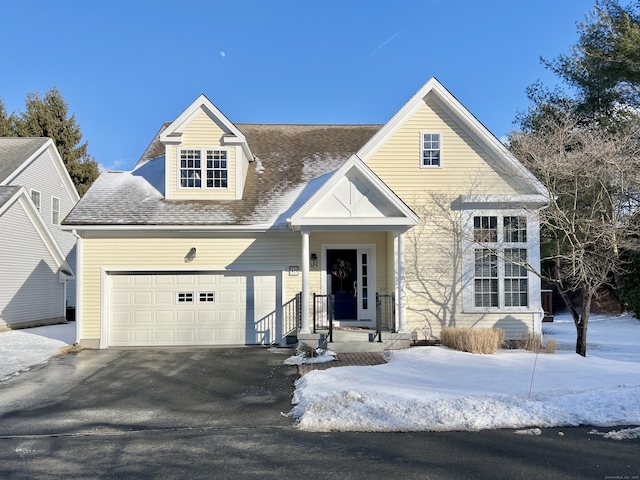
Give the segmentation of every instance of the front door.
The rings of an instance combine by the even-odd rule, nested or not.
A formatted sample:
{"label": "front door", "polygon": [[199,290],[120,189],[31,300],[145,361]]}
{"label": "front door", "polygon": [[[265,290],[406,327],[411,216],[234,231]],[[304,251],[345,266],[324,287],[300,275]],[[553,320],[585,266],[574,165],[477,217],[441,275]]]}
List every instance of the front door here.
{"label": "front door", "polygon": [[375,279],[373,259],[373,248],[368,246],[353,248],[327,248],[325,256],[326,291],[334,297],[334,319],[338,325],[347,326],[375,327]]}

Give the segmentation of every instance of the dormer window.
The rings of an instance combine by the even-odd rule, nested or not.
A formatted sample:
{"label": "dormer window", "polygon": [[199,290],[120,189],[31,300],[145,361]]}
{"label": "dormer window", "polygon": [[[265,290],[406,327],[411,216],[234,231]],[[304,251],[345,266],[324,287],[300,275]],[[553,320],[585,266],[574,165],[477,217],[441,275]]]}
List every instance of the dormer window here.
{"label": "dormer window", "polygon": [[228,186],[228,175],[227,150],[189,149],[182,149],[180,152],[180,186],[184,188],[197,188],[226,189]]}

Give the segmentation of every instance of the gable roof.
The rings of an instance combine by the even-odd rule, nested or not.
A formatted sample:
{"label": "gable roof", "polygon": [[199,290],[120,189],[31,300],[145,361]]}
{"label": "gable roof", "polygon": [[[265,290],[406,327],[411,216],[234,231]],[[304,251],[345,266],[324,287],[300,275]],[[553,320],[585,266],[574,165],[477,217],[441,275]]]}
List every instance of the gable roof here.
{"label": "gable roof", "polygon": [[0,140],[0,185],[4,184],[10,176],[26,162],[30,160],[47,142],[49,138],[2,137]]}
{"label": "gable roof", "polygon": [[[52,256],[58,268],[67,276],[74,276],[73,270],[67,261],[65,256],[60,249],[56,241],[42,219],[25,188],[20,186],[0,186],[0,217],[15,204],[19,205],[25,212],[26,216],[37,232],[44,245]],[[6,244],[1,247],[6,248]]]}
{"label": "gable roof", "polygon": [[210,117],[227,133],[225,141],[232,141],[241,145],[247,158],[251,161],[253,156],[245,137],[241,131],[203,94],[201,94],[195,101],[172,122],[160,131],[159,136],[160,142],[164,144],[169,143],[179,143],[185,127],[197,116],[200,111],[204,111]]}
{"label": "gable roof", "polygon": [[545,186],[515,158],[503,143],[498,139],[459,101],[433,76],[358,152],[358,156],[366,163],[378,150],[391,137],[421,108],[428,99],[432,99],[485,151],[499,169],[510,174],[527,189],[538,195],[548,197],[548,192]]}
{"label": "gable roof", "polygon": [[63,185],[74,202],[79,201],[79,195],[72,181],[61,157],[52,139],[45,137],[2,137],[0,140],[0,185],[9,185],[17,175],[46,150],[48,150],[56,168],[62,180]]}
{"label": "gable roof", "polygon": [[164,180],[164,156],[149,160],[149,149],[132,172],[104,172],[62,223],[75,226],[145,227],[184,226],[221,228],[231,226],[263,228],[287,228],[286,219],[298,208],[329,178],[327,174],[339,168],[380,129],[381,125],[302,125],[236,124],[259,161],[255,165],[263,168],[249,167],[242,200],[167,200],[163,198]]}
{"label": "gable roof", "polygon": [[330,228],[358,229],[365,224],[370,229],[377,227],[387,229],[392,226],[415,226],[419,221],[418,216],[369,168],[361,161],[357,155],[353,155],[349,160],[336,171],[317,190],[291,217],[288,222],[294,229],[298,230],[305,226],[317,229],[326,226]]}

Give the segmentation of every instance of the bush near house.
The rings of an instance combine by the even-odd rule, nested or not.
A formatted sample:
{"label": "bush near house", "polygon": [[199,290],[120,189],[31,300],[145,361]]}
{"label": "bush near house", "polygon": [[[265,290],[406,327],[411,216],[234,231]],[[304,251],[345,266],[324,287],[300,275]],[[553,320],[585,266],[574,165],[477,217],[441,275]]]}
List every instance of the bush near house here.
{"label": "bush near house", "polygon": [[493,354],[501,347],[505,339],[505,334],[504,330],[497,328],[480,328],[476,329],[466,328],[453,328],[449,327],[442,330],[440,338],[440,342],[444,346],[461,351],[477,354]]}

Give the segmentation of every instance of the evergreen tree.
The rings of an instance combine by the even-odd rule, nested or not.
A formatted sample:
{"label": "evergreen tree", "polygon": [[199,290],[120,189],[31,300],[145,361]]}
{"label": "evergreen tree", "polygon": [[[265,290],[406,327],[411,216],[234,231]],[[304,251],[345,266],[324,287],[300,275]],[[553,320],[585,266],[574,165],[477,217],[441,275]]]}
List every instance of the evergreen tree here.
{"label": "evergreen tree", "polygon": [[0,99],[0,137],[9,137],[14,136],[13,128],[11,120],[7,115],[4,104]]}
{"label": "evergreen tree", "polygon": [[[28,93],[25,100],[25,111],[17,114],[12,114],[8,119],[10,130],[5,136],[32,137],[48,137],[52,138],[78,192],[82,196],[99,175],[98,163],[87,153],[87,142],[82,143],[82,135],[80,127],[76,123],[75,115],[68,116],[68,106],[58,89],[52,88],[42,97],[36,92]],[[0,130],[3,126],[3,114],[0,110]]]}

